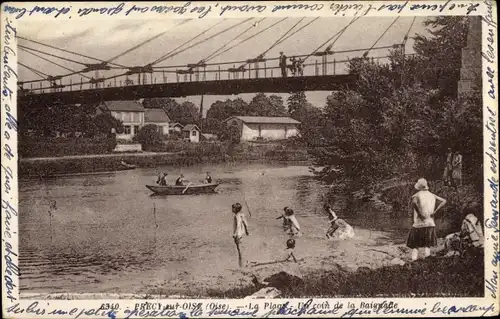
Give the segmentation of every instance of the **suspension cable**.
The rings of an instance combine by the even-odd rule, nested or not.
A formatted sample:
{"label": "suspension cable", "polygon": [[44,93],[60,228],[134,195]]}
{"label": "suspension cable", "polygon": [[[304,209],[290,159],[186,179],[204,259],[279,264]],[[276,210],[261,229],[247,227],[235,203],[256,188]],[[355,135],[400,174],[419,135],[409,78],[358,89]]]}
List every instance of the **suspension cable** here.
{"label": "suspension cable", "polygon": [[406,33],[402,42],[402,45],[405,46],[409,36],[409,34],[413,26],[416,19],[416,16],[415,16],[412,21],[412,22],[409,27],[407,32]]}
{"label": "suspension cable", "polygon": [[[276,25],[284,21],[287,18],[285,18],[276,22],[260,31],[246,38],[230,47],[223,51],[212,57],[212,59],[221,55],[227,52],[235,47],[240,45],[248,41],[257,36],[270,29]],[[264,18],[259,21],[260,22],[267,18]],[[241,62],[245,62],[243,61],[239,61],[238,63]],[[230,63],[233,64],[233,62]]]}
{"label": "suspension cable", "polygon": [[42,78],[45,79],[49,76],[48,75],[42,72],[28,66],[20,62],[18,62],[18,64],[24,67],[37,75]]}
{"label": "suspension cable", "polygon": [[366,57],[369,53],[374,46],[375,48],[375,46],[382,38],[395,23],[399,18],[401,16],[397,16],[393,21],[385,30],[374,43],[363,55],[363,58],[367,58]]}
{"label": "suspension cable", "polygon": [[[224,45],[212,53],[208,56],[201,60],[204,62],[206,62],[214,58],[217,54],[218,53],[225,48],[234,41],[253,28],[254,28],[254,24],[251,25],[251,26],[247,28],[243,31],[237,35],[229,41]],[[261,20],[256,23],[259,23],[266,18],[262,18]],[[252,20],[254,18],[252,18],[248,20]]]}
{"label": "suspension cable", "polygon": [[280,41],[282,42],[285,37],[301,22],[306,18],[302,18],[295,24],[284,34],[272,45],[265,51],[258,57],[262,57],[272,49],[280,43]]}
{"label": "suspension cable", "polygon": [[315,53],[322,47],[340,34],[341,34],[350,26],[359,19],[362,17],[354,17],[345,27],[340,30],[326,41],[322,44],[316,49],[311,53],[306,56],[305,57],[302,62],[303,62],[306,60]]}
{"label": "suspension cable", "polygon": [[[17,38],[23,39],[23,40],[35,43],[36,44],[37,44],[64,52],[72,54],[89,59],[92,59],[101,62],[106,62],[106,61],[101,59],[85,55],[75,52],[60,48],[50,45],[46,44],[33,40],[23,37],[22,37],[18,35]],[[111,64],[122,68],[126,68],[125,66],[115,63],[109,63]]]}
{"label": "suspension cable", "polygon": [[18,47],[27,50],[34,51],[40,53],[57,58],[70,62],[71,62],[85,66],[85,64],[81,62],[71,59],[70,59],[53,54],[28,47],[22,45],[18,45]]}
{"label": "suspension cable", "polygon": [[278,44],[280,44],[288,39],[305,28],[320,18],[321,17],[316,17],[316,18],[306,24],[295,31],[291,34],[286,37],[279,42]]}
{"label": "suspension cable", "polygon": [[158,34],[144,41],[125,51],[113,57],[106,61],[107,62],[109,63],[115,60],[120,57],[129,53],[150,42],[162,36],[168,32],[192,20],[193,19],[188,19],[181,21],[181,22],[165,31]]}
{"label": "suspension cable", "polygon": [[170,58],[187,50],[195,46],[211,39],[232,29],[254,18],[250,18],[242,22],[240,22],[233,26],[228,27],[219,32],[208,37],[189,46],[179,51],[173,53],[169,56],[166,58]]}
{"label": "suspension cable", "polygon": [[213,28],[225,21],[227,19],[224,19],[206,29],[190,39],[173,49],[164,55],[153,62],[148,64],[150,65],[154,65],[163,61],[171,57],[171,55],[175,53],[176,50],[178,50],[189,43],[190,42],[201,36]]}
{"label": "suspension cable", "polygon": [[37,54],[25,49],[20,47],[20,49],[27,53],[28,53],[37,57],[48,62],[66,70],[74,73],[75,74],[79,74],[88,79],[90,79],[91,78],[87,76],[80,72],[76,71],[64,66],[57,63],[41,56]]}

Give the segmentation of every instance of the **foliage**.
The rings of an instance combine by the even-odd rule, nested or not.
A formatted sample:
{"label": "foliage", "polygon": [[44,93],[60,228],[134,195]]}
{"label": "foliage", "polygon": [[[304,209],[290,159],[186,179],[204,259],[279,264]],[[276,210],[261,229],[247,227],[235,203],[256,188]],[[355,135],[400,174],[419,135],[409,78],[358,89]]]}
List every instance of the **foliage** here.
{"label": "foliage", "polygon": [[186,101],[181,104],[171,98],[148,98],[143,100],[143,104],[145,108],[161,108],[165,110],[169,117],[172,122],[178,122],[183,125],[197,123],[199,122],[199,111],[197,106],[193,102]]}
{"label": "foliage", "polygon": [[238,98],[234,100],[228,99],[225,101],[217,101],[212,104],[210,108],[207,112],[207,119],[222,121],[232,116],[242,115],[246,114],[244,113],[248,108],[248,104],[242,98]]}
{"label": "foliage", "polygon": [[122,122],[114,118],[108,113],[102,112],[98,112],[98,106],[94,104],[64,105],[66,104],[52,104],[48,105],[25,105],[19,109],[19,119],[21,133],[26,133],[30,132],[33,135],[51,137],[61,136],[72,137],[79,135],[89,137],[93,137],[100,134],[109,136],[114,128],[117,134],[123,131]]}
{"label": "foliage", "polygon": [[246,109],[244,109],[244,115],[251,116],[286,116],[287,114],[282,98],[278,96],[274,95],[267,96],[263,93],[259,93],[254,96]]}
{"label": "foliage", "polygon": [[[464,170],[469,170],[469,177],[480,187],[479,169],[481,161],[481,99],[477,94],[453,99],[449,81],[455,81],[454,93],[458,79],[453,72],[460,67],[460,47],[465,45],[467,21],[459,17],[436,17],[428,20],[426,24],[433,27],[431,38],[418,37],[415,46],[417,56],[404,57],[398,52],[391,52],[389,63],[376,63],[367,59],[354,59],[350,61],[349,71],[358,75],[356,90],[335,92],[328,97],[324,112],[325,120],[318,138],[322,139],[322,146],[311,150],[316,166],[322,168],[315,171],[320,177],[330,182],[334,180],[348,182],[349,187],[361,187],[380,180],[396,176],[427,176],[438,177],[443,156],[448,147],[456,147],[464,156]],[[445,80],[441,71],[431,76],[418,70],[447,65],[449,57],[456,57]],[[289,99],[289,111],[295,115],[304,103],[304,96],[297,94]],[[459,32],[455,39],[454,31]]]}
{"label": "foliage", "polygon": [[112,152],[116,145],[116,141],[114,136],[105,138],[91,138],[73,137],[69,138],[35,137],[20,136],[18,148],[20,156],[24,158],[41,157],[55,157],[92,154],[104,154]]}
{"label": "foliage", "polygon": [[427,26],[431,36],[427,37],[420,35],[416,35],[414,48],[420,60],[413,76],[418,78],[420,82],[424,83],[426,88],[439,88],[442,97],[456,97],[457,93],[458,81],[460,77],[461,55],[461,48],[465,47],[467,43],[467,34],[470,17],[456,16],[437,16],[428,19],[423,23]]}
{"label": "foliage", "polygon": [[230,126],[225,126],[222,130],[220,137],[220,140],[229,142],[231,144],[236,144],[240,143],[241,139],[241,133],[239,127],[235,125],[228,125]]}
{"label": "foliage", "polygon": [[156,125],[152,124],[148,124],[140,128],[136,135],[134,136],[134,140],[138,141],[139,142],[144,146],[148,146],[161,144],[163,141],[163,136],[159,131],[159,127]]}
{"label": "foliage", "polygon": [[321,130],[325,123],[325,117],[322,110],[309,103],[304,92],[295,92],[288,97],[288,110],[289,114],[292,118],[301,122],[299,130],[304,141],[309,145],[314,146],[321,142]]}

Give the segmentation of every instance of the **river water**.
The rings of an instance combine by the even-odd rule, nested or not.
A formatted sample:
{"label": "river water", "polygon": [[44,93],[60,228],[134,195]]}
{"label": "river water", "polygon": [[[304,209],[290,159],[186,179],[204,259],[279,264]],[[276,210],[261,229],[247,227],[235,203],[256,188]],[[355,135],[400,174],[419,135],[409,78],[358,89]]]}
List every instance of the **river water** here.
{"label": "river water", "polygon": [[[250,260],[272,260],[285,249],[286,238],[281,227],[281,220],[276,220],[285,205],[295,209],[304,234],[298,241],[296,254],[302,257],[328,254],[333,245],[324,238],[329,225],[327,217],[322,211],[322,196],[329,188],[315,180],[306,166],[274,166],[259,164],[209,164],[181,169],[186,179],[195,182],[203,179],[206,171],[210,171],[214,180],[221,182],[216,194],[181,196],[151,196],[145,185],[154,183],[158,172],[168,171],[171,184],[181,170],[173,167],[139,169],[104,175],[66,177],[43,181],[20,181],[20,248],[21,290],[25,292],[57,293],[62,292],[137,292],[143,286],[156,282],[176,284],[181,281],[187,285],[199,283],[208,278],[222,278],[229,272],[237,268],[236,250],[231,237],[232,227],[231,205],[237,201],[250,210],[250,237],[245,238],[244,254]],[[388,230],[385,242],[405,241],[397,230],[409,227],[401,218],[395,221],[353,212],[348,216],[342,216],[358,229]],[[388,225],[398,225],[392,230],[383,229]]]}

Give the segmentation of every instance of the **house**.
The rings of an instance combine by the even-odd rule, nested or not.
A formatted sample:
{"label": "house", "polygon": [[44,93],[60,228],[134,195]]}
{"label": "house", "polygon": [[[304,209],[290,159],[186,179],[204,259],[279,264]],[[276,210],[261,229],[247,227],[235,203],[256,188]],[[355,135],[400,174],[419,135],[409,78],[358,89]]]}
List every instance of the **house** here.
{"label": "house", "polygon": [[234,116],[225,120],[228,126],[235,126],[239,129],[241,136],[241,141],[250,141],[258,138],[276,140],[284,139],[299,135],[298,128],[300,122],[288,117],[268,117],[246,116]]}
{"label": "house", "polygon": [[183,136],[185,139],[189,139],[189,141],[194,143],[198,143],[200,139],[201,130],[199,128],[196,124],[187,124],[182,128]]}
{"label": "house", "polygon": [[181,133],[184,126],[181,124],[177,122],[173,123],[170,123],[169,125],[169,129],[170,133],[172,133],[176,132]]}
{"label": "house", "polygon": [[131,140],[133,137],[144,124],[144,116],[145,110],[141,103],[137,101],[129,101],[125,100],[123,101],[107,101],[100,103],[99,108],[104,112],[110,112],[111,115],[117,119],[123,121],[124,133],[122,134],[118,134],[115,136],[119,139]]}
{"label": "house", "polygon": [[144,125],[153,124],[157,126],[158,126],[159,133],[164,134],[162,135],[167,135],[170,133],[169,130],[169,126],[170,120],[168,116],[164,110],[163,109],[159,109],[145,108],[144,119]]}

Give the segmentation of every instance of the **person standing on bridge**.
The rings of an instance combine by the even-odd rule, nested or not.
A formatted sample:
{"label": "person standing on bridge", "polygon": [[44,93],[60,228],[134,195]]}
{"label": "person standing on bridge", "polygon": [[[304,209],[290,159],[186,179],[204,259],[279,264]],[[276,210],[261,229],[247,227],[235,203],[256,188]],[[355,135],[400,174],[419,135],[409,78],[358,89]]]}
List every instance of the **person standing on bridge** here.
{"label": "person standing on bridge", "polygon": [[287,77],[287,56],[282,53],[284,52],[280,52],[279,62],[279,66],[281,69],[282,77],[285,78]]}

